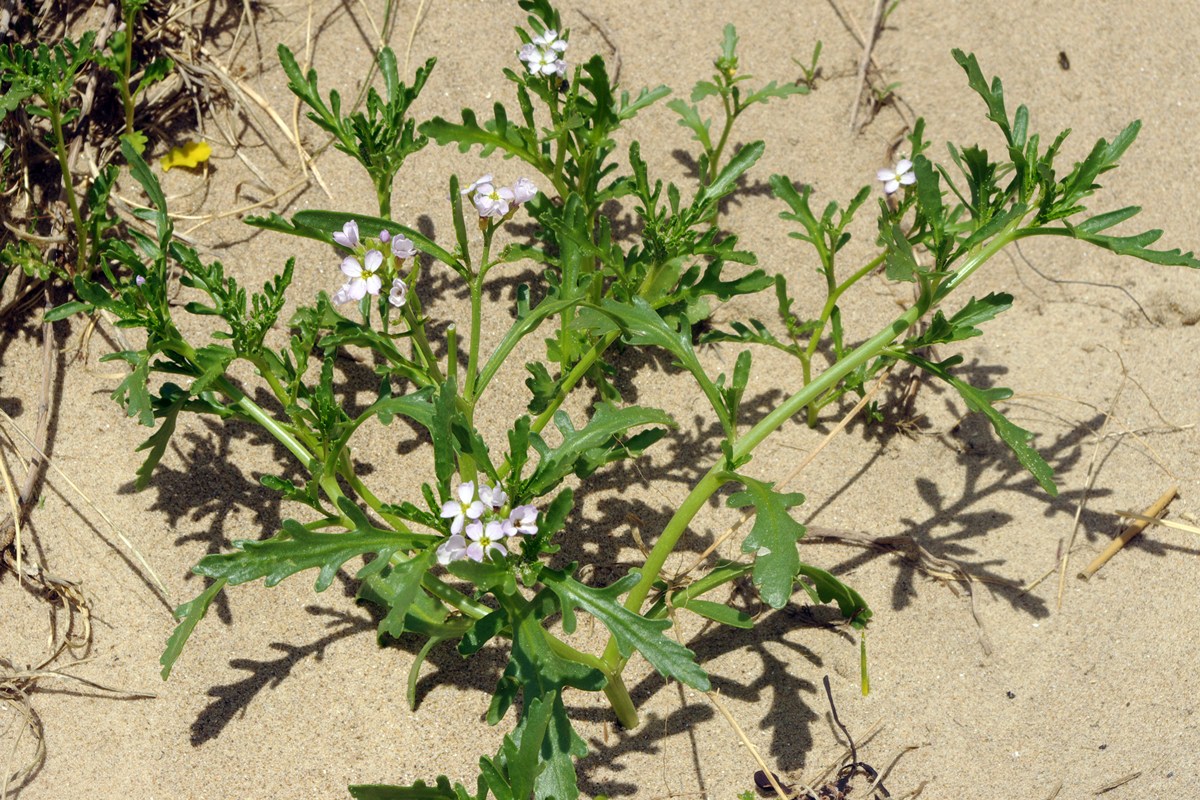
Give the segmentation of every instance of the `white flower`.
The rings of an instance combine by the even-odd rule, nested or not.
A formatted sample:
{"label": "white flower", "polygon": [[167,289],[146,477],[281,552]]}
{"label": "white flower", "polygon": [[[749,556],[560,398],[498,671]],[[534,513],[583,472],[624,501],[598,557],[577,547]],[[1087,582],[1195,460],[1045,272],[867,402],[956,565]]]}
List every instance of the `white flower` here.
{"label": "white flower", "polygon": [[331,299],[331,302],[335,305],[342,305],[351,301],[352,299],[349,292],[350,288],[350,283],[347,283],[337,290]]}
{"label": "white flower", "polygon": [[534,505],[523,505],[515,508],[510,512],[509,519],[504,521],[503,528],[507,536],[523,535],[532,535],[537,533],[536,521],[538,512]]}
{"label": "white flower", "polygon": [[511,188],[513,195],[513,201],[514,205],[526,202],[536,196],[538,192],[536,185],[527,178],[521,177],[517,181]]}
{"label": "white flower", "polygon": [[498,188],[491,184],[483,184],[478,187],[473,199],[474,204],[478,213],[481,218],[496,217],[502,217],[509,213],[511,204],[514,200],[514,191],[506,187]]}
{"label": "white flower", "polygon": [[479,493],[480,500],[494,511],[498,511],[508,500],[508,496],[500,486],[494,488],[480,480]]}
{"label": "white flower", "polygon": [[438,562],[444,566],[454,561],[461,560],[467,556],[467,546],[465,538],[459,534],[455,534],[450,536],[448,540],[440,545],[437,549],[436,553]]}
{"label": "white flower", "polygon": [[135,282],[137,286],[142,287],[146,282],[146,277],[138,274],[135,278]]}
{"label": "white flower", "polygon": [[388,302],[396,308],[401,308],[405,304],[407,292],[407,288],[403,280],[397,277],[393,279],[392,287],[389,293]]}
{"label": "white flower", "polygon": [[545,49],[530,45],[526,45],[521,52],[521,60],[525,62],[530,74],[535,75],[547,76],[565,73],[566,64],[558,58],[558,53],[550,49]]}
{"label": "white flower", "polygon": [[389,242],[391,235],[385,228],[380,231],[379,238],[380,242],[385,244]]}
{"label": "white flower", "polygon": [[[343,273],[350,279],[343,289],[350,300],[361,300],[366,294],[378,295],[382,286],[382,279],[376,274],[378,269],[382,266],[383,256],[379,250],[368,250],[361,265],[355,256],[347,256],[343,261],[341,267]],[[338,295],[343,294],[340,289]]]}
{"label": "white flower", "polygon": [[356,221],[350,220],[345,223],[341,232],[336,232],[332,235],[335,243],[352,250],[358,247],[359,243],[359,231]]}
{"label": "white flower", "polygon": [[566,40],[559,37],[557,31],[550,29],[541,34],[532,38],[532,43],[542,48],[553,51],[556,53],[563,53],[567,48],[568,44]]}
{"label": "white flower", "polygon": [[493,176],[490,174],[485,174],[472,183],[466,188],[461,190],[460,194],[464,196],[476,191],[476,190],[485,185],[490,187],[493,181]]}
{"label": "white flower", "polygon": [[485,555],[502,557],[507,555],[507,551],[502,541],[505,535],[501,523],[495,520],[485,523],[474,521],[466,526],[467,537],[471,542],[466,549],[467,557],[481,563]]}
{"label": "white flower", "polygon": [[396,236],[391,238],[391,248],[393,255],[397,258],[402,260],[411,258],[415,256],[417,252],[416,248],[410,240],[401,234],[397,234]]}
{"label": "white flower", "polygon": [[466,518],[477,521],[486,509],[484,503],[474,499],[475,493],[475,487],[474,482],[467,481],[459,484],[456,491],[457,500],[452,500],[444,503],[440,511],[440,517],[445,518],[452,518],[451,533],[458,534],[462,533]]}
{"label": "white flower", "polygon": [[909,186],[916,182],[916,176],[912,171],[913,165],[912,161],[906,158],[901,158],[893,169],[882,168],[877,171],[877,176],[879,180],[884,182],[884,192],[889,195],[897,191],[901,185]]}

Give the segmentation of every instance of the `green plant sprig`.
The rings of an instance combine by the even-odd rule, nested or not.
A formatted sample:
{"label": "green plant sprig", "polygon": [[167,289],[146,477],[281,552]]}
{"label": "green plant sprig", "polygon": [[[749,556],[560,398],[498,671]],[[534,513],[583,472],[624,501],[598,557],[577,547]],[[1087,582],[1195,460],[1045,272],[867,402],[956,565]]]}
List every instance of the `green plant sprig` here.
{"label": "green plant sprig", "polygon": [[[721,53],[714,63],[715,71],[711,80],[697,82],[692,91],[689,103],[681,99],[670,100],[666,105],[681,117],[677,123],[692,131],[693,137],[702,149],[697,168],[701,186],[713,183],[722,167],[722,159],[736,120],[748,108],[756,104],[766,104],[772,99],[807,94],[811,88],[810,83],[777,85],[774,80],[758,89],[743,89],[742,83],[754,79],[750,74],[738,74],[739,60],[737,53],[738,36],[734,25],[728,24],[724,30]],[[703,118],[697,104],[710,96],[719,98],[723,118],[714,143],[712,120]],[[715,208],[708,221],[712,227],[716,227],[720,210]],[[820,48],[819,42],[813,58],[814,67]]]}

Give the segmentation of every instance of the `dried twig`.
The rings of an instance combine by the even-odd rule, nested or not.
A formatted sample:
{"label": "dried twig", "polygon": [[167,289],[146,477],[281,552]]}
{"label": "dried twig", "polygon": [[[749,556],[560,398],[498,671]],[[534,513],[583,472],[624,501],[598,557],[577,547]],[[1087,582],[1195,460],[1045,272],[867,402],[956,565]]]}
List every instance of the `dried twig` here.
{"label": "dried twig", "polygon": [[1166,508],[1177,495],[1179,486],[1173,486],[1165,492],[1141,515],[1136,515],[1136,519],[1100,554],[1083,570],[1077,575],[1086,581],[1130,541],[1150,524],[1148,520],[1154,520],[1165,512]]}
{"label": "dried twig", "polygon": [[856,135],[859,129],[858,121],[863,95],[867,88],[867,72],[872,60],[873,49],[878,39],[883,12],[886,0],[876,0],[871,23],[866,40],[863,44],[863,53],[859,66],[857,79],[858,87],[852,108],[850,122],[850,131]]}

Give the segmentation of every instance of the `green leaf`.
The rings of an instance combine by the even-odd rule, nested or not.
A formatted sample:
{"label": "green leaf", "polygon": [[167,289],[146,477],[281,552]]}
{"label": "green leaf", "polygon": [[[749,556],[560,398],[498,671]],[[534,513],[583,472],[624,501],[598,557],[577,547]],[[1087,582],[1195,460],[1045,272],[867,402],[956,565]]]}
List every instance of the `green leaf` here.
{"label": "green leaf", "polygon": [[799,573],[814,582],[812,587],[802,582],[800,583],[814,599],[822,603],[836,602],[843,617],[849,621],[852,627],[861,630],[865,628],[872,616],[872,612],[861,595],[828,572],[807,564],[800,564]]}
{"label": "green leaf", "polygon": [[990,293],[981,299],[971,298],[965,306],[948,319],[941,311],[936,312],[935,316],[923,334],[908,341],[904,344],[909,350],[938,344],[964,340],[983,334],[977,325],[989,321],[1010,308],[1013,300],[1012,296],[1005,293]]}
{"label": "green leaf", "polygon": [[[266,586],[274,586],[285,578],[302,570],[320,568],[314,591],[321,592],[328,588],[341,566],[352,557],[373,552],[381,559],[388,559],[398,551],[424,547],[437,540],[435,536],[384,530],[373,527],[361,510],[343,496],[338,503],[340,509],[356,526],[354,530],[336,535],[312,532],[295,520],[285,520],[279,534],[264,541],[238,540],[234,542],[235,552],[207,555],[193,569],[194,573],[216,579],[225,579],[231,586],[265,577]],[[364,570],[372,569],[370,563]]]}
{"label": "green leaf", "polygon": [[198,622],[204,618],[211,603],[228,582],[219,578],[195,598],[177,607],[174,612],[174,616],[179,622],[169,638],[160,660],[162,668],[161,675],[163,681],[167,679],[184,646]]}
{"label": "green leaf", "polygon": [[753,617],[741,610],[727,605],[710,601],[698,600],[689,600],[684,603],[676,605],[676,608],[688,610],[700,616],[728,626],[744,629],[753,629],[754,622]]}
{"label": "green leaf", "polygon": [[708,676],[695,661],[694,653],[665,635],[664,631],[672,625],[668,619],[648,619],[624,607],[618,598],[636,584],[640,576],[637,572],[630,572],[627,576],[605,588],[599,589],[584,585],[567,574],[545,569],[542,573],[542,580],[558,597],[561,605],[564,632],[571,633],[576,628],[575,608],[581,608],[600,620],[616,639],[621,655],[627,659],[636,649],[662,676],[673,678],[702,691],[708,691],[711,687]]}
{"label": "green leaf", "polygon": [[136,144],[126,136],[121,136],[121,151],[130,168],[130,172],[146,193],[154,209],[152,217],[155,223],[157,239],[161,250],[165,252],[172,238],[173,226],[167,212],[167,202],[156,177],[137,151]]}
{"label": "green leaf", "polygon": [[810,89],[807,85],[787,83],[777,86],[775,81],[771,81],[766,86],[754,91],[743,100],[741,104],[743,108],[755,103],[766,103],[772,98],[784,98],[795,95],[804,95],[809,93]]}
{"label": "green leaf", "polygon": [[712,152],[712,146],[710,132],[711,120],[702,119],[696,106],[692,105],[681,99],[677,98],[667,103],[667,107],[679,115],[678,124],[692,131],[694,139],[699,143],[705,152]]}
{"label": "green leaf", "polygon": [[756,510],[754,527],[742,544],[742,552],[755,554],[753,581],[765,602],[773,608],[782,608],[791,598],[794,579],[800,564],[796,543],[805,534],[806,528],[792,518],[789,509],[802,503],[805,497],[798,493],[780,493],[773,490],[773,485],[737,474],[736,479],[747,488],[731,496],[727,502],[730,507],[741,508],[753,505]]}
{"label": "green leaf", "polygon": [[168,57],[160,57],[154,59],[144,68],[143,75],[134,91],[134,96],[139,94],[152,84],[165,78],[175,66],[174,61]]}
{"label": "green leaf", "polygon": [[686,333],[675,328],[641,297],[634,297],[631,303],[622,303],[612,300],[605,300],[599,309],[587,308],[581,311],[580,322],[598,334],[604,334],[618,328],[622,331],[624,340],[628,344],[659,347],[666,350],[676,357],[677,364],[695,375],[704,373],[691,343],[690,331]]}
{"label": "green leaf", "polygon": [[663,84],[651,89],[647,88],[642,88],[635,99],[631,101],[628,92],[622,92],[620,106],[617,116],[622,122],[634,117],[639,111],[671,93],[671,89]]}
{"label": "green leaf", "polygon": [[164,412],[160,413],[162,421],[157,431],[143,442],[136,450],[150,450],[148,456],[136,472],[135,491],[142,491],[148,484],[154,468],[159,463],[174,432],[179,414],[189,397],[189,393],[180,389],[174,393],[173,399]]}
{"label": "green leaf", "polygon": [[420,133],[434,140],[441,146],[456,144],[461,152],[467,152],[474,146],[482,147],[480,157],[486,157],[498,148],[507,155],[519,157],[542,172],[548,172],[552,166],[543,162],[535,133],[521,126],[510,124],[507,113],[502,104],[496,103],[493,109],[494,118],[484,126],[479,124],[473,110],[463,108],[461,115],[462,123],[452,123],[438,116],[418,126]]}
{"label": "green leaf", "polygon": [[499,800],[517,799],[524,800],[533,794],[536,780],[547,765],[540,761],[541,750],[552,715],[557,692],[552,692],[548,696],[528,699],[522,721],[512,736],[505,736],[499,753],[495,759],[481,758],[481,769],[489,787]]}
{"label": "green leaf", "polygon": [[155,420],[150,394],[147,385],[150,369],[150,354],[145,350],[134,353],[133,370],[119,385],[110,397],[125,408],[127,416],[137,416],[140,424],[152,428]]}
{"label": "green leaf", "polygon": [[738,179],[754,165],[762,155],[765,149],[765,144],[761,141],[756,141],[742,147],[721,170],[714,181],[703,188],[692,206],[700,206],[715,202],[736,189]]}
{"label": "green leaf", "polygon": [[584,476],[601,464],[624,456],[626,444],[619,437],[632,428],[648,425],[676,426],[674,420],[662,410],[634,406],[620,409],[603,401],[596,404],[592,417],[582,429],[575,430],[567,414],[561,411],[555,414],[554,420],[563,438],[560,444],[551,450],[538,435],[530,434],[534,444],[542,457],[526,484],[526,488],[532,497],[545,495],[572,472]]}
{"label": "green leaf", "polygon": [[944,380],[957,390],[970,410],[981,413],[988,419],[996,433],[1013,451],[1021,465],[1027,469],[1048,494],[1056,497],[1058,491],[1053,479],[1053,470],[1029,443],[1035,434],[1014,424],[994,407],[994,403],[1011,397],[1012,391],[1005,388],[978,389],[950,373],[949,368],[962,362],[962,357],[958,356],[936,363],[909,354],[902,356],[905,360]]}
{"label": "green leaf", "polygon": [[[1152,250],[1147,247],[1162,236],[1162,230],[1153,229],[1136,235],[1123,237],[1109,236],[1091,232],[1097,228],[1093,226],[1085,229],[1085,225],[1099,218],[1094,217],[1077,226],[1065,224],[1066,229],[1074,238],[1091,243],[1119,255],[1132,256],[1147,262],[1167,266],[1182,266],[1195,269],[1200,267],[1200,262],[1191,251],[1183,252],[1179,249],[1168,250]],[[1059,232],[1054,228],[1031,229],[1031,233],[1044,231]],[[1102,219],[1099,224],[1107,226],[1116,222],[1108,223]]]}
{"label": "green leaf", "polygon": [[79,313],[85,312],[90,313],[93,307],[92,304],[79,301],[70,301],[52,309],[44,315],[43,322],[54,322],[62,320]]}
{"label": "green leaf", "polygon": [[[472,796],[459,784],[451,785],[446,776],[439,776],[434,787],[419,781],[409,786],[369,785],[352,785],[348,787],[351,796],[356,800],[472,800]],[[482,800],[482,794],[477,799]]]}
{"label": "green leaf", "polygon": [[389,609],[384,619],[380,623],[378,629],[380,634],[385,633],[397,639],[405,632],[405,619],[420,590],[422,578],[432,564],[435,554],[435,547],[431,546],[411,557],[398,563],[390,563],[378,574],[371,576],[373,591],[385,600]]}
{"label": "green leaf", "polygon": [[914,282],[916,273],[922,271],[917,261],[912,245],[906,237],[899,224],[881,215],[879,244],[886,248],[886,275],[892,281]]}

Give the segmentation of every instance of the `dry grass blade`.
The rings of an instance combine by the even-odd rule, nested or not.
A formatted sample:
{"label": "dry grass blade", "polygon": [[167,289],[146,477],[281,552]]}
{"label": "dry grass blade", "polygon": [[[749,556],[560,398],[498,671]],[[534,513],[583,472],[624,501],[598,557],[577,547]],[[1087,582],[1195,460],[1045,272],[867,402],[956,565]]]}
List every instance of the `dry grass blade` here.
{"label": "dry grass blade", "polygon": [[[778,797],[787,800],[797,795],[791,795],[780,785],[752,742],[721,700],[715,690],[710,690],[704,694],[734,730],[742,743],[747,749],[764,774],[772,789]],[[816,798],[819,796],[810,788],[801,782],[800,786],[809,798]]]}
{"label": "dry grass blade", "polygon": [[1119,510],[1115,512],[1120,517],[1132,519],[1140,521],[1150,525],[1158,525],[1195,534],[1200,535],[1200,527],[1189,525],[1171,520],[1167,520],[1157,517],[1126,510]]}
{"label": "dry grass blade", "polygon": [[1087,479],[1084,489],[1077,507],[1070,536],[1060,562],[1058,591],[1057,596],[1057,608],[1061,609],[1065,588],[1069,559],[1075,543],[1083,511],[1098,474],[1096,464],[1105,433],[1116,409],[1126,384],[1128,376],[1123,360],[1117,353],[1121,366],[1123,377],[1100,429],[1088,468]]}
{"label": "dry grass blade", "polygon": [[[230,74],[226,68],[201,45],[200,52],[207,56],[211,63],[210,70],[232,94],[244,96],[258,106],[296,147],[303,161],[312,172],[314,178],[329,199],[333,199],[332,193],[318,171],[312,158],[300,143],[299,132],[290,128],[270,103],[256,91]],[[270,138],[264,135],[262,139],[270,145]],[[246,115],[247,120],[253,119],[250,115]],[[276,153],[282,162],[280,154]]]}
{"label": "dry grass blade", "polygon": [[[21,557],[19,535],[21,522],[33,501],[33,496],[42,476],[42,469],[45,459],[43,454],[49,440],[49,432],[52,377],[55,371],[54,362],[56,352],[51,324],[42,323],[42,379],[39,390],[36,422],[35,439],[31,443],[35,453],[28,463],[25,479],[18,495],[14,498],[9,474],[5,465],[5,478],[11,505],[10,515],[0,520],[0,552],[5,551],[13,541],[17,542],[17,559],[19,564]],[[48,286],[42,286],[43,308],[47,313],[52,305]]]}
{"label": "dry grass blade", "polygon": [[885,0],[876,0],[869,32],[863,45],[863,54],[859,65],[857,78],[858,90],[855,95],[849,126],[851,133],[857,134],[859,129],[858,121],[863,95],[867,88],[868,81],[867,73],[872,60],[873,49],[878,39],[885,4]]}

